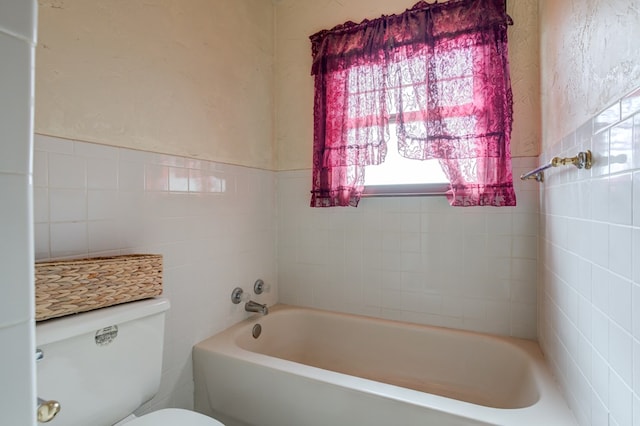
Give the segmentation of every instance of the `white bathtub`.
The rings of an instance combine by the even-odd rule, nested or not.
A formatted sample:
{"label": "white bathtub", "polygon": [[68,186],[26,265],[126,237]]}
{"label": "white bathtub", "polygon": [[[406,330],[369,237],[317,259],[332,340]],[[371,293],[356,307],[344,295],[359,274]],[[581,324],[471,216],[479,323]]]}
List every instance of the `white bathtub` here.
{"label": "white bathtub", "polygon": [[[535,342],[480,334],[283,305],[277,305],[265,316],[254,316],[196,345],[193,352],[195,385],[195,407],[197,411],[216,417],[230,426],[313,426],[342,425],[348,426],[479,425],[575,425],[575,420],[559,392]],[[259,323],[263,333],[256,339],[252,337],[252,328]]]}

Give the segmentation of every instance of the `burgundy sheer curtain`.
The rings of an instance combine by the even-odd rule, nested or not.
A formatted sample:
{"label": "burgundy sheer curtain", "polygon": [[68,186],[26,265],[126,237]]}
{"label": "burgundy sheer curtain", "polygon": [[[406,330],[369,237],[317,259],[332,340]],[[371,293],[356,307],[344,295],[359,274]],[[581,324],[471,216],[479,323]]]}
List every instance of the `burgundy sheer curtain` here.
{"label": "burgundy sheer curtain", "polygon": [[404,157],[417,160],[438,159],[451,185],[448,195],[451,204],[457,206],[474,206],[478,205],[515,206],[510,157],[510,138],[512,123],[512,99],[507,52],[507,25],[513,24],[506,13],[505,0],[451,0],[445,3],[429,4],[423,1],[401,14],[386,16],[356,24],[349,22],[311,36],[315,92],[312,207],[357,205],[364,186],[364,166],[383,163],[386,154],[390,122],[396,123],[399,153]]}

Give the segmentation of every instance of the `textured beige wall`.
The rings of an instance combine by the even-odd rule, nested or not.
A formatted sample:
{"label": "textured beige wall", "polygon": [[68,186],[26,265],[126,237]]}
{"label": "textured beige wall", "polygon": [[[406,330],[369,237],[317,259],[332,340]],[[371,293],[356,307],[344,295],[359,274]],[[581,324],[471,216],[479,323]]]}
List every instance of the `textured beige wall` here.
{"label": "textured beige wall", "polygon": [[[275,79],[276,109],[276,141],[279,170],[307,169],[311,167],[313,131],[313,80],[310,74],[311,53],[308,36],[317,31],[330,28],[349,20],[358,22],[365,18],[374,18],[382,14],[399,13],[415,4],[417,0],[400,0],[393,2],[386,0],[343,0],[339,2],[326,0],[281,0],[276,2],[276,75]],[[539,154],[539,141],[540,137],[538,17],[537,0],[510,0],[508,4],[508,12],[516,22],[509,30],[511,76],[514,95],[514,126],[512,136],[512,156],[535,156]]]}
{"label": "textured beige wall", "polygon": [[48,135],[269,169],[275,168],[273,143],[273,6],[268,0],[40,0],[36,77],[35,132]]}
{"label": "textured beige wall", "polygon": [[640,84],[640,13],[639,0],[540,0],[540,12],[542,112],[543,147],[551,146],[609,104]]}

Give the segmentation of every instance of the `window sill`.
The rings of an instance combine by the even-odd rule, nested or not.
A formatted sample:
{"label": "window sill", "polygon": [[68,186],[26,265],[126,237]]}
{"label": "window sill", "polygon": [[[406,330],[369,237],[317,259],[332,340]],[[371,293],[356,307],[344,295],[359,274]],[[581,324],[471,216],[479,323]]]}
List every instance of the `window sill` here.
{"label": "window sill", "polygon": [[449,188],[449,183],[438,183],[436,184],[408,184],[386,185],[366,185],[364,191],[360,197],[389,197],[412,196],[445,196]]}

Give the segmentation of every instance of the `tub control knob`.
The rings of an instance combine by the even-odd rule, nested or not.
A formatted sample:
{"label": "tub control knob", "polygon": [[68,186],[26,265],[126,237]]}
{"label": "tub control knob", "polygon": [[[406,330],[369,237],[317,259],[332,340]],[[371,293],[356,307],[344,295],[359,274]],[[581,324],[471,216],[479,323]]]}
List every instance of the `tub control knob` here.
{"label": "tub control knob", "polygon": [[45,423],[50,421],[57,415],[61,408],[60,403],[54,400],[46,401],[38,398],[37,420],[41,423]]}
{"label": "tub control knob", "polygon": [[270,285],[265,283],[262,279],[258,279],[254,284],[254,293],[258,295],[263,293],[264,292],[269,292],[270,288]]}
{"label": "tub control knob", "polygon": [[239,304],[240,302],[244,302],[248,301],[250,297],[249,294],[245,293],[242,288],[238,287],[236,287],[232,292],[231,296],[231,300],[233,304]]}

